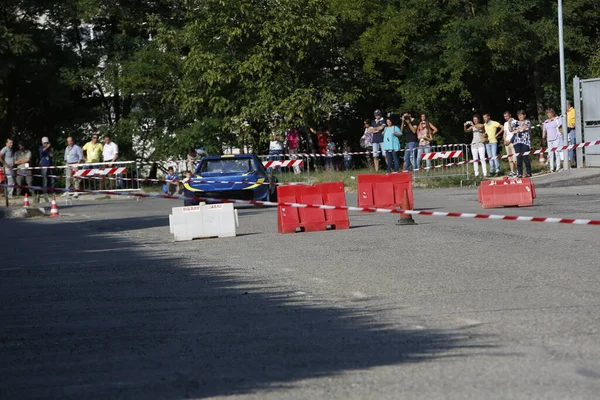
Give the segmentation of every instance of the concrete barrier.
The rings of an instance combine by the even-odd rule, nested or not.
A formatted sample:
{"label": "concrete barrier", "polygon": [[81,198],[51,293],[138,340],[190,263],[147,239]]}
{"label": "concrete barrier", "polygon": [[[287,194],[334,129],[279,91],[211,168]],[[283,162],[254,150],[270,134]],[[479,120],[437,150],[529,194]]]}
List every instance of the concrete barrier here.
{"label": "concrete barrier", "polygon": [[178,207],[172,208],[172,213],[169,217],[170,231],[174,236],[174,241],[182,241],[191,240],[199,238],[226,237],[236,237],[236,229],[239,225],[237,212],[231,203],[215,204],[211,204],[207,205],[203,203],[201,205],[195,206]]}

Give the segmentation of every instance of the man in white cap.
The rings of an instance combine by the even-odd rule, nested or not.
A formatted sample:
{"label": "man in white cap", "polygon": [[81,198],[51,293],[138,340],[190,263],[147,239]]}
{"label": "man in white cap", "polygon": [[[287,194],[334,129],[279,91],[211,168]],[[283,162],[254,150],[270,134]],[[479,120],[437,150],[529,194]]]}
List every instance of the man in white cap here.
{"label": "man in white cap", "polygon": [[[41,141],[42,145],[39,149],[39,156],[40,158],[39,165],[41,168],[42,181],[42,185],[44,192],[45,201],[49,201],[47,187],[54,188],[55,182],[53,175],[53,159],[54,155],[48,137],[43,137]],[[48,180],[50,180],[50,185],[48,185]]]}

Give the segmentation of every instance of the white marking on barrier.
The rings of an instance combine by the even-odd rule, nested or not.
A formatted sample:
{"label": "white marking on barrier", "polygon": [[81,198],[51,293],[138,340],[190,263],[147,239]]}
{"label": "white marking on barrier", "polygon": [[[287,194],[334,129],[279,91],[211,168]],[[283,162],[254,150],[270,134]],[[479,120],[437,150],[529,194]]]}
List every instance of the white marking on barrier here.
{"label": "white marking on barrier", "polygon": [[286,167],[303,166],[303,161],[301,160],[286,160],[278,161],[280,160],[277,160],[273,161],[263,161],[263,166],[267,168],[276,167]]}
{"label": "white marking on barrier", "polygon": [[122,174],[126,173],[126,168],[122,167],[117,168],[111,168],[93,169],[89,169],[77,170],[73,175],[76,177],[86,177],[92,175],[107,175]]}
{"label": "white marking on barrier", "polygon": [[459,151],[448,151],[438,152],[428,153],[424,154],[422,158],[425,160],[455,158],[462,157],[463,151],[461,150],[457,150]]}

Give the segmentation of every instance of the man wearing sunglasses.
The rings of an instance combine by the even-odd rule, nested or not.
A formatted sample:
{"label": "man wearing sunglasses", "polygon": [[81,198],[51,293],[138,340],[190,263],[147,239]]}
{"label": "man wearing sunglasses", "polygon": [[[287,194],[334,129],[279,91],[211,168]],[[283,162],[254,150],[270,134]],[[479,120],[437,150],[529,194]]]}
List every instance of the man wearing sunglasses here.
{"label": "man wearing sunglasses", "polygon": [[[103,147],[102,143],[98,142],[98,133],[94,133],[90,142],[86,143],[83,147],[83,151],[85,158],[85,163],[96,164],[101,162]],[[95,191],[97,187],[97,180],[93,179],[90,186]],[[91,165],[87,168],[96,169],[100,167],[97,165]]]}

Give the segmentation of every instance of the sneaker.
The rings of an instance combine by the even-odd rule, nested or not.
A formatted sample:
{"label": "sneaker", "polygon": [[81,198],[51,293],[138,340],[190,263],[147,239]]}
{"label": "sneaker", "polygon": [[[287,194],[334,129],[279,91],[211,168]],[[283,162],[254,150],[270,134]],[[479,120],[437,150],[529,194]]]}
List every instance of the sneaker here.
{"label": "sneaker", "polygon": [[74,195],[74,199],[75,197],[76,199],[79,197],[79,193],[75,193]]}
{"label": "sneaker", "polygon": [[69,196],[69,192],[63,192],[65,193],[61,194],[61,197],[65,197]]}
{"label": "sneaker", "polygon": [[557,168],[555,172],[559,172],[563,171],[563,168],[559,168],[558,170]]}
{"label": "sneaker", "polygon": [[523,178],[523,176],[519,174],[518,176],[517,174],[517,178],[519,179]]}
{"label": "sneaker", "polygon": [[526,173],[526,178],[530,178],[533,176],[531,175],[533,174],[529,173],[527,175]]}
{"label": "sneaker", "polygon": [[516,176],[516,175],[515,173],[511,171],[508,175],[509,178],[512,178]]}

